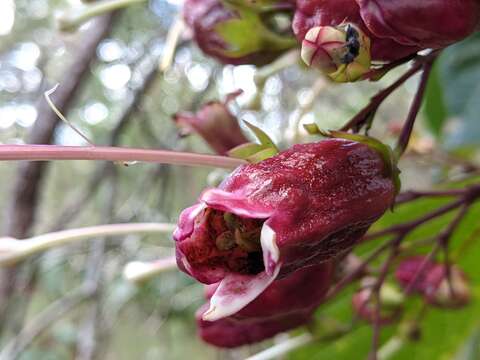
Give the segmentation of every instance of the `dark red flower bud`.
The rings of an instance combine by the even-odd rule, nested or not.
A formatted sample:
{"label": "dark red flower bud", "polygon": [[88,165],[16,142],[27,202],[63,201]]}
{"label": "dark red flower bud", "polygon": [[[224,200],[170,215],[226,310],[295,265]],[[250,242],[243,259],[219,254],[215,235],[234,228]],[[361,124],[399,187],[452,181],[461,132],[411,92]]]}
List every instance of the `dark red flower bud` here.
{"label": "dark red flower bud", "polygon": [[[411,292],[422,292],[426,285],[425,281],[426,275],[434,269],[435,265],[434,263],[423,256],[416,256],[403,260],[398,266],[396,270],[395,275],[396,279],[403,288],[409,287]],[[421,272],[418,271],[423,267],[424,270]],[[410,283],[415,280],[413,284]]]}
{"label": "dark red flower bud", "polygon": [[[363,279],[361,284],[362,288],[355,293],[352,298],[352,306],[358,317],[370,323],[375,323],[376,317],[377,300],[373,293],[372,288],[376,282],[375,278],[368,277]],[[404,300],[403,296],[396,287],[389,283],[386,283],[382,285],[380,292],[380,312],[379,325],[387,325],[397,320],[401,313],[402,309],[402,305]]]}
{"label": "dark red flower bud", "polygon": [[426,301],[434,305],[442,307],[457,307],[465,305],[470,301],[471,295],[468,281],[466,276],[461,269],[454,265],[450,266],[450,279],[445,265],[433,262],[422,256],[418,256],[403,260],[399,265],[395,274],[397,280],[403,287],[408,289],[425,297]]}
{"label": "dark red flower bud", "polygon": [[192,30],[196,42],[203,52],[224,63],[237,65],[244,64],[264,65],[272,61],[286,50],[296,45],[293,38],[287,34],[276,32],[269,22],[270,17],[263,16],[250,7],[242,6],[227,5],[218,0],[186,0],[184,6],[184,17],[186,22]]}
{"label": "dark red flower bud", "polygon": [[298,269],[328,261],[349,251],[368,229],[392,204],[396,190],[389,166],[377,151],[362,143],[341,139],[328,139],[317,143],[295,145],[289,150],[255,164],[244,165],[238,168],[216,189],[209,189],[203,192],[198,203],[182,212],[174,235],[178,264],[181,269],[201,282],[208,284],[221,282],[211,302],[216,309],[216,318],[227,316],[237,312],[254,299],[278,276],[282,278]]}
{"label": "dark red flower bud", "polygon": [[370,42],[369,38],[365,36],[361,30],[350,24],[336,28],[328,26],[320,26],[311,28],[307,33],[302,43],[301,54],[302,59],[308,66],[315,67],[327,74],[335,81],[340,82],[352,82],[357,80],[370,70]]}
{"label": "dark red flower bud", "polygon": [[459,41],[471,34],[480,23],[480,2],[476,0],[431,0],[427,1],[409,0],[356,0],[360,7],[360,13],[364,22],[371,32],[380,38],[389,38],[400,44],[422,48],[442,48]]}
{"label": "dark red flower bud", "polygon": [[[393,40],[386,37],[373,34],[364,22],[360,14],[360,8],[355,0],[298,0],[295,14],[293,22],[293,30],[299,41],[303,41],[308,31],[315,27],[332,27],[336,29],[343,27],[349,23],[360,29],[370,40],[371,59],[374,61],[389,61],[399,59],[416,52],[421,49],[417,47],[408,45],[403,45]],[[390,1],[393,3],[399,3],[396,1]]]}
{"label": "dark red flower bud", "polygon": [[[274,281],[260,296],[238,312],[228,317],[214,321],[205,321],[212,308],[206,305],[199,309],[196,316],[200,336],[207,342],[213,345],[221,347],[236,347],[261,341],[277,334],[305,324],[309,322],[315,309],[321,304],[329,288],[333,274],[333,266],[331,262],[308,267],[295,271],[290,277]],[[207,286],[206,296],[209,300],[214,294],[219,284]]]}
{"label": "dark red flower bud", "polygon": [[239,125],[237,118],[231,114],[227,107],[228,102],[234,99],[239,93],[228,95],[226,102],[213,101],[209,102],[201,107],[195,114],[186,112],[177,113],[173,119],[179,127],[181,136],[188,135],[193,132],[198,133],[210,146],[214,151],[221,155],[226,155],[229,150],[237,146],[248,142]]}

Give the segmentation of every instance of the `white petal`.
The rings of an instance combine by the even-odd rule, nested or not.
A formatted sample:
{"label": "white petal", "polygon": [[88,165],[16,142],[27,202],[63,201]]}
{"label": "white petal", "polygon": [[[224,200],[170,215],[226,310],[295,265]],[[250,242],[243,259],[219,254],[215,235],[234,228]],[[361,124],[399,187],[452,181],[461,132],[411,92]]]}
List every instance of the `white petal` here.
{"label": "white petal", "polygon": [[280,254],[279,249],[276,242],[276,233],[271,227],[264,223],[261,232],[261,244],[263,255],[263,260],[266,271],[268,275],[272,276],[274,271],[278,266]]}
{"label": "white petal", "polygon": [[215,321],[234,314],[238,312],[255,299],[276,279],[280,269],[279,265],[275,270],[272,277],[263,272],[254,276],[233,274],[226,276],[221,282],[219,286],[210,300],[210,307],[203,315],[203,319],[207,321]]}

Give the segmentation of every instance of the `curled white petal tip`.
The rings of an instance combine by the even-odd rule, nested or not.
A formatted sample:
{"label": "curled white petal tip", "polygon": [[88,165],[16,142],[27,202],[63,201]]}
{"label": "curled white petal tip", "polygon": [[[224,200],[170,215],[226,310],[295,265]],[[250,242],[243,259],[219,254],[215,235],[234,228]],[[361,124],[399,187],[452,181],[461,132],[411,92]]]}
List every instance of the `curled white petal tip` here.
{"label": "curled white petal tip", "polygon": [[202,315],[202,319],[205,321],[215,321],[215,313],[216,307],[211,305],[210,305],[209,309]]}
{"label": "curled white petal tip", "polygon": [[215,321],[233,315],[242,309],[259,296],[277,277],[280,270],[280,265],[279,263],[271,276],[263,272],[254,276],[250,275],[242,275],[234,274],[226,276],[221,282],[214,294],[210,300],[210,307],[203,315],[203,319],[209,321]]}
{"label": "curled white petal tip", "polygon": [[276,242],[276,232],[270,227],[265,222],[262,227],[261,234],[261,244],[263,255],[263,260],[265,268],[266,274],[272,277],[279,263],[280,253],[278,246]]}

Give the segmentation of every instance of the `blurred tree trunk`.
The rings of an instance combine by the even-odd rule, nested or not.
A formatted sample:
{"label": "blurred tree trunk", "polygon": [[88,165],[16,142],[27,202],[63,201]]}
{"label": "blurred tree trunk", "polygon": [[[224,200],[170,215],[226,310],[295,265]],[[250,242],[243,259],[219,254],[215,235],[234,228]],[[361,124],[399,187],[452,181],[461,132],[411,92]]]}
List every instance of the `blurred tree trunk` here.
{"label": "blurred tree trunk", "polygon": [[[34,225],[38,204],[41,197],[42,185],[48,166],[48,162],[21,162],[18,168],[16,177],[11,190],[11,199],[6,216],[6,229],[5,233],[9,236],[21,239],[29,236]],[[53,101],[62,113],[67,113],[79,90],[82,82],[88,74],[91,62],[96,58],[96,50],[98,45],[109,33],[112,26],[113,15],[107,15],[94,20],[89,29],[88,28],[76,44],[77,51],[72,55],[73,61],[66,71],[58,90],[51,96]],[[39,101],[37,107],[38,116],[26,142],[34,144],[47,144],[53,141],[55,130],[61,120],[57,116],[42,97]],[[9,308],[10,298],[15,287],[17,267],[0,270],[0,329],[4,327],[6,315],[10,313]]]}

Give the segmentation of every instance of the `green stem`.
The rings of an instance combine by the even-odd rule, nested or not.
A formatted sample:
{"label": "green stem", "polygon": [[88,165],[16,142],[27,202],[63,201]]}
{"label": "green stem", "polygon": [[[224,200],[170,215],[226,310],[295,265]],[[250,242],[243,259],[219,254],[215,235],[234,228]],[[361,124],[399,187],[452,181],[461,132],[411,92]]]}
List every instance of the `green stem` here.
{"label": "green stem", "polygon": [[257,70],[254,76],[254,80],[257,86],[262,87],[267,79],[271,76],[286,68],[298,63],[300,57],[300,53],[298,49],[293,49],[288,51],[281,56],[273,62],[269,64],[264,66]]}
{"label": "green stem", "polygon": [[298,49],[293,49],[288,51],[283,54],[273,62],[260,68],[256,71],[254,76],[254,80],[257,90],[254,96],[250,101],[244,108],[256,111],[261,110],[261,101],[264,90],[265,84],[268,78],[276,74],[284,69],[299,63],[300,53]]}
{"label": "green stem", "polygon": [[60,30],[65,31],[75,31],[84,23],[95,17],[136,4],[145,2],[148,0],[104,0],[99,2],[83,6],[79,9],[69,9],[59,15],[57,19],[57,23]]}
{"label": "green stem", "polygon": [[141,234],[172,233],[176,225],[167,223],[126,223],[124,224],[112,224],[73,229],[44,234],[27,239],[20,240],[11,238],[4,238],[0,240],[3,245],[0,255],[0,266],[6,266],[14,264],[31,256],[35,255],[53,248],[94,238],[108,236],[114,236],[125,235],[134,233]]}

